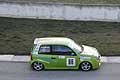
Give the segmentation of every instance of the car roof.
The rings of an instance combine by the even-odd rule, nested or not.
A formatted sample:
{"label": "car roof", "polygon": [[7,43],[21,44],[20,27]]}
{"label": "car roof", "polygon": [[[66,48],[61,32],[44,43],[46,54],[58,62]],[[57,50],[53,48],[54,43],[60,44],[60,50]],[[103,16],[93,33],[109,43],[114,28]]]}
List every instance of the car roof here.
{"label": "car roof", "polygon": [[34,44],[38,44],[42,45],[47,44],[51,44],[58,45],[56,44],[61,45],[70,45],[71,42],[74,42],[72,39],[64,37],[48,37],[44,38],[35,38],[34,43]]}

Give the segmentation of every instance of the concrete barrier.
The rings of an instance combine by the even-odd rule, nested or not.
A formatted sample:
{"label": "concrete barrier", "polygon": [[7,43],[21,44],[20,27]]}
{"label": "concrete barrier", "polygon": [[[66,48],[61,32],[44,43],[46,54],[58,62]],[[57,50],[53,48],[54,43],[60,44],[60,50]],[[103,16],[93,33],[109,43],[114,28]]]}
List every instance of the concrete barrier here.
{"label": "concrete barrier", "polygon": [[119,22],[120,20],[120,7],[118,6],[113,6],[107,5],[109,6],[105,5],[107,6],[101,5],[78,5],[64,4],[60,4],[38,3],[24,3],[8,2],[0,2],[0,16],[3,17],[8,17],[23,18],[27,18],[44,19],[49,19],[66,20],[81,20],[90,21],[88,20],[97,21],[115,21]]}

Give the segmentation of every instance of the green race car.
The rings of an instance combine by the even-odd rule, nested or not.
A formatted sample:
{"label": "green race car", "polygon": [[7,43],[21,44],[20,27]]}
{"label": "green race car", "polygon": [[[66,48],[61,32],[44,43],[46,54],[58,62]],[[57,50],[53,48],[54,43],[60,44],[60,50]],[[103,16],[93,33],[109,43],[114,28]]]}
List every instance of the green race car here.
{"label": "green race car", "polygon": [[93,69],[97,69],[99,68],[101,64],[100,59],[101,57],[96,48],[94,48],[89,46],[83,45],[79,45],[77,44],[72,40],[68,38],[60,37],[50,37],[48,38],[36,38],[34,41],[34,46],[31,52],[31,58],[30,63],[33,69],[37,71],[40,71],[44,69],[80,69],[84,71],[88,71]]}

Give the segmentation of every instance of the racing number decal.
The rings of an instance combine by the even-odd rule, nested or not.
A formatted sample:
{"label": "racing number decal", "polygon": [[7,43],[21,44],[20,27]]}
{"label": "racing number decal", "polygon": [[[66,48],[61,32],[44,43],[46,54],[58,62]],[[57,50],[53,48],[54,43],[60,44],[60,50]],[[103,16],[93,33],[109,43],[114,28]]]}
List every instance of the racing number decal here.
{"label": "racing number decal", "polygon": [[75,63],[75,58],[67,58],[66,64],[68,65],[66,66],[75,66],[76,62]]}

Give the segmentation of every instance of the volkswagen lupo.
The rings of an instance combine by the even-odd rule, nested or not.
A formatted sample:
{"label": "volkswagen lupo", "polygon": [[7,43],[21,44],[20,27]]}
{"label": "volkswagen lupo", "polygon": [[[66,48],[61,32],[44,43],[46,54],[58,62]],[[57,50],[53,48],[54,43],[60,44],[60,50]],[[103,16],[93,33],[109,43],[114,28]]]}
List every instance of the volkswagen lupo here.
{"label": "volkswagen lupo", "polygon": [[60,37],[50,37],[48,38],[36,38],[34,41],[34,46],[31,52],[31,57],[30,64],[33,69],[37,71],[40,71],[44,69],[80,69],[84,71],[88,71],[93,69],[97,69],[99,68],[101,63],[100,60],[101,57],[96,48],[84,45],[79,45],[77,44],[72,40],[68,38]]}

